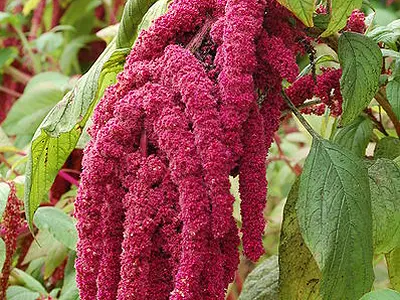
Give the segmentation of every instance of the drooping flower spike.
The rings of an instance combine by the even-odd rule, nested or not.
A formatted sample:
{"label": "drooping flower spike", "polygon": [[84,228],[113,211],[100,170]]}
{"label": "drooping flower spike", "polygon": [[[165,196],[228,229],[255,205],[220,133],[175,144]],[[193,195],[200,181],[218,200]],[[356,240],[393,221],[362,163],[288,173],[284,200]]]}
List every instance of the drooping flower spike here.
{"label": "drooping flower spike", "polygon": [[229,176],[239,176],[241,199],[242,224],[241,229],[244,255],[255,261],[263,254],[262,240],[265,224],[263,216],[267,192],[266,169],[266,157],[284,107],[281,96],[282,80],[295,84],[298,73],[296,54],[305,52],[303,45],[304,33],[289,21],[293,16],[273,0],[176,0],[170,6],[167,13],[155,21],[148,31],[142,32],[128,57],[123,71],[117,77],[117,83],[107,89],[95,111],[90,132],[92,139],[85,151],[81,184],[76,202],[76,212],[79,240],[78,244],[77,279],[81,299],[190,299],[223,299],[239,262],[239,230],[233,216],[233,198],[230,194]]}

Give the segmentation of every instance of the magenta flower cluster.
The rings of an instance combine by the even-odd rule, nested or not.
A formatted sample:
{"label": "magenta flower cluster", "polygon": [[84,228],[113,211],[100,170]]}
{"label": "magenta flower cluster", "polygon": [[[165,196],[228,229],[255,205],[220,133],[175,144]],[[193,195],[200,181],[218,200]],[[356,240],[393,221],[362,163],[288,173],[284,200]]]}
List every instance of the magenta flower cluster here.
{"label": "magenta flower cluster", "polygon": [[1,278],[0,299],[6,299],[6,291],[9,283],[8,281],[9,279],[13,261],[13,256],[16,250],[17,246],[17,238],[23,225],[23,219],[21,215],[22,207],[22,203],[17,197],[15,184],[12,182],[7,182],[10,188],[10,190],[7,201],[1,224],[1,238],[3,239],[6,246],[5,260],[3,266],[1,274]]}
{"label": "magenta flower cluster", "polygon": [[[241,234],[244,255],[255,262],[264,252],[262,241],[265,224],[263,212],[265,207],[267,190],[266,171],[266,156],[284,108],[281,95],[282,81],[294,82],[298,74],[296,55],[305,52],[303,41],[306,37],[299,22],[274,0],[176,0],[170,6],[167,13],[155,21],[149,30],[141,33],[129,56],[116,84],[108,88],[95,111],[90,132],[92,139],[85,150],[81,183],[75,206],[79,238],[76,265],[81,300],[104,299],[224,299],[226,290],[233,277],[239,261],[239,247]],[[240,233],[232,213],[234,199],[230,193],[229,175],[239,175],[242,223]]]}

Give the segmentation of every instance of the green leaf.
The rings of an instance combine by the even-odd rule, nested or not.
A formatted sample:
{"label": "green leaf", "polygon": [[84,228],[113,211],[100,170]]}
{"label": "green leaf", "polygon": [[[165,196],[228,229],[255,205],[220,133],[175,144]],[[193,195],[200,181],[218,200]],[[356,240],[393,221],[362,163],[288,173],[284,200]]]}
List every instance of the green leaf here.
{"label": "green leaf", "polygon": [[396,43],[400,36],[400,20],[396,20],[385,26],[379,26],[370,31],[367,35],[369,37],[375,41],[376,43],[381,42],[382,42],[387,46],[394,50],[398,50],[397,49]]}
{"label": "green leaf", "polygon": [[397,292],[389,289],[383,289],[385,290],[381,290],[373,291],[363,296],[360,300],[400,300],[400,293]]}
{"label": "green leaf", "polygon": [[40,282],[44,282],[43,276],[42,272],[45,260],[45,257],[41,257],[39,258],[34,260],[30,262],[26,270],[24,271],[30,275]]}
{"label": "green leaf", "polygon": [[400,292],[400,246],[393,250],[388,254],[385,255],[388,268],[389,275],[390,281],[391,284],[394,289]]}
{"label": "green leaf", "polygon": [[43,295],[47,295],[47,291],[46,290],[41,283],[27,273],[19,269],[16,268],[12,269],[11,274],[20,284],[33,291],[38,292]]}
{"label": "green leaf", "polygon": [[156,2],[151,6],[143,17],[141,22],[139,25],[137,30],[138,34],[143,30],[147,30],[151,25],[154,20],[161,16],[167,11],[168,7],[168,2],[171,0],[159,0]]}
{"label": "green leaf", "polygon": [[240,295],[239,300],[275,300],[279,299],[278,290],[278,281],[279,273],[278,256],[272,256],[262,262],[249,274],[244,283],[242,291]]}
{"label": "green leaf", "polygon": [[397,118],[400,119],[400,77],[396,77],[387,84],[386,91],[388,100],[393,109],[394,112]]}
{"label": "green leaf", "polygon": [[344,28],[347,22],[348,17],[349,17],[354,9],[360,8],[362,4],[362,0],[331,0],[331,16],[330,21],[326,30],[322,33],[321,37],[326,37],[333,34],[338,31]]}
{"label": "green leaf", "polygon": [[1,69],[5,67],[10,65],[18,55],[18,49],[15,47],[8,47],[6,48],[1,48],[0,51],[0,72],[1,74]]}
{"label": "green leaf", "polygon": [[90,12],[96,7],[102,4],[100,0],[73,0],[66,11],[63,15],[60,21],[60,24],[65,25],[73,25],[77,23],[80,19],[83,19],[88,17]]}
{"label": "green leaf", "polygon": [[68,259],[66,267],[65,267],[63,284],[60,297],[59,300],[78,300],[79,298],[79,292],[76,285],[76,271],[74,265],[76,256],[75,252],[71,252]]}
{"label": "green leaf", "polygon": [[44,257],[48,254],[49,250],[53,244],[57,243],[57,241],[51,233],[47,230],[39,230],[39,231],[35,238],[35,242],[31,244],[27,253],[23,261],[22,265],[24,265],[31,262],[36,259],[43,257]]}
{"label": "green leaf", "polygon": [[388,49],[381,49],[382,56],[385,57],[394,57],[392,58],[400,59],[400,53],[396,51]]}
{"label": "green leaf", "polygon": [[357,156],[361,157],[365,156],[365,152],[371,138],[373,130],[373,125],[370,119],[360,116],[348,125],[338,130],[334,138],[334,142],[357,155]]}
{"label": "green leaf", "polygon": [[33,77],[29,82],[24,91],[24,94],[17,100],[8,114],[6,119],[3,124],[4,131],[9,135],[33,135],[39,125],[48,113],[63,97],[70,88],[69,83],[69,77],[66,76],[60,73],[52,72],[48,72],[44,73],[41,73]]}
{"label": "green leaf", "polygon": [[116,82],[116,76],[122,69],[128,49],[123,49],[115,50],[115,42],[112,42],[86,74],[80,79],[74,89],[65,96],[63,100],[54,107],[47,116],[39,127],[34,136],[29,151],[29,159],[27,165],[25,188],[25,211],[28,223],[32,230],[32,219],[35,212],[47,192],[50,188],[58,172],[76,145],[88,119],[91,115],[96,104],[104,92],[105,88]]}
{"label": "green leaf", "polygon": [[55,288],[50,292],[49,296],[55,299],[57,299],[57,297],[59,294],[61,290],[60,288]]}
{"label": "green leaf", "polygon": [[309,155],[306,160],[300,183],[299,198],[296,206],[299,223],[304,240],[316,259],[322,273],[322,278],[320,290],[324,299],[357,299],[371,289],[374,277],[373,273],[372,220],[368,173],[360,158],[336,145],[320,138],[315,138]]}
{"label": "green leaf", "polygon": [[122,17],[117,36],[117,48],[128,48],[132,47],[133,43],[136,39],[139,33],[138,28],[142,20],[146,13],[149,9],[157,0],[128,0],[125,5]]}
{"label": "green leaf", "polygon": [[66,74],[70,74],[72,73],[72,69],[75,62],[78,61],[78,54],[80,50],[81,49],[91,42],[92,42],[98,39],[96,36],[92,35],[82,35],[70,41],[65,47],[61,55],[60,60],[60,65],[62,72]]}
{"label": "green leaf", "polygon": [[356,33],[344,32],[339,39],[339,48],[338,55],[343,72],[341,80],[341,91],[344,99],[342,121],[345,126],[357,117],[360,113],[371,101],[374,97],[379,87],[379,82],[382,66],[382,54],[377,44],[367,37]]}
{"label": "green leaf", "polygon": [[[35,41],[34,39],[34,44],[38,51],[44,53],[49,54],[54,52],[60,48],[63,44],[64,40],[63,35],[61,32],[46,32],[38,37]],[[67,47],[70,44],[68,43]]]}
{"label": "green leaf", "polygon": [[10,187],[7,183],[3,182],[0,182],[0,219],[1,219],[5,210],[7,204],[8,198],[10,191]]}
{"label": "green leaf", "polygon": [[278,0],[279,3],[284,6],[288,9],[300,20],[307,26],[309,27],[313,27],[313,16],[315,9],[315,0]]}
{"label": "green leaf", "polygon": [[45,280],[49,278],[52,275],[56,268],[60,266],[64,261],[68,254],[68,248],[67,248],[61,243],[57,241],[55,242],[57,243],[53,243],[50,248],[46,257],[45,263],[44,274],[44,278]]}
{"label": "green leaf", "polygon": [[114,24],[106,27],[96,32],[96,36],[102,39],[103,40],[108,44],[115,38],[118,32],[119,24],[118,22],[118,24]]}
{"label": "green leaf", "polygon": [[0,239],[0,271],[3,268],[5,260],[6,260],[6,245],[3,239],[1,237]]}
{"label": "green leaf", "polygon": [[305,244],[299,228],[295,207],[298,200],[299,180],[294,183],[286,202],[283,214],[283,220],[279,248],[279,283],[280,299],[307,299],[309,300],[320,299],[319,291],[320,285],[321,273],[312,254]]}
{"label": "green leaf", "polygon": [[377,144],[374,153],[374,157],[377,158],[386,158],[392,160],[396,159],[400,154],[400,141],[398,138],[390,137],[383,137]]}
{"label": "green leaf", "polygon": [[54,207],[40,207],[36,212],[34,218],[34,222],[37,227],[41,230],[47,230],[60,242],[72,250],[76,250],[77,234],[75,226],[72,218],[65,213],[61,209]]}
{"label": "green leaf", "polygon": [[378,159],[368,170],[370,181],[371,196],[373,224],[374,250],[375,254],[388,253],[398,246],[400,246],[400,169],[393,161],[386,159]]}
{"label": "green leaf", "polygon": [[17,15],[12,14],[8,12],[4,12],[0,11],[0,24],[9,24],[13,26],[19,26],[21,23],[21,16],[17,14]]}
{"label": "green leaf", "polygon": [[7,295],[7,300],[35,300],[39,298],[40,297],[40,293],[31,290],[21,286],[9,286],[7,290],[6,297]]}

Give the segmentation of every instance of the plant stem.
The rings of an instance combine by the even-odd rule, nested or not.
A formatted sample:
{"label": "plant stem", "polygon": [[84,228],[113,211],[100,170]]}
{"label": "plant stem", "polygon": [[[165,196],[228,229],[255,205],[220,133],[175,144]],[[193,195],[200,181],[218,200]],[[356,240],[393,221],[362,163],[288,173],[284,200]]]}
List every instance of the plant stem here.
{"label": "plant stem", "polygon": [[3,164],[12,171],[16,176],[20,176],[22,174],[20,174],[15,170],[13,169],[12,164],[8,162],[8,161],[4,156],[3,154],[0,154],[0,162],[5,163]]}
{"label": "plant stem", "polygon": [[188,44],[186,47],[190,52],[194,53],[201,45],[204,39],[204,38],[208,33],[213,23],[213,19],[209,18],[207,18],[200,30],[197,33]]}
{"label": "plant stem", "polygon": [[0,92],[3,92],[10,95],[18,98],[21,97],[22,94],[19,93],[6,87],[2,86],[0,86]]}
{"label": "plant stem", "polygon": [[22,31],[16,26],[14,26],[14,29],[16,32],[28,54],[33,64],[33,68],[36,75],[37,74],[41,72],[41,66],[40,61],[36,55],[34,54],[29,42]]}
{"label": "plant stem", "polygon": [[28,74],[21,71],[12,66],[8,66],[4,68],[4,72],[9,75],[12,76],[15,81],[22,83],[26,85],[30,80],[32,77]]}
{"label": "plant stem", "polygon": [[72,184],[78,187],[79,185],[79,181],[65,172],[63,171],[59,171],[59,176],[60,176],[67,181]]}
{"label": "plant stem", "polygon": [[364,111],[365,115],[374,123],[379,131],[386,136],[390,136],[389,135],[383,125],[381,121],[380,121],[367,109],[365,110]]}
{"label": "plant stem", "polygon": [[300,122],[305,128],[313,138],[315,138],[319,139],[320,137],[317,132],[314,131],[314,130],[295,106],[291,101],[283,90],[281,91],[284,100],[288,106]]}
{"label": "plant stem", "polygon": [[[321,101],[319,100],[313,100],[309,101],[304,103],[304,104],[297,106],[298,111],[299,110],[316,105],[321,103]],[[290,113],[292,112],[290,111],[292,110],[288,109],[283,111],[282,112],[281,118],[285,116]]]}
{"label": "plant stem", "polygon": [[382,107],[386,112],[388,116],[393,124],[395,129],[398,136],[399,138],[400,136],[400,123],[390,104],[387,99],[385,95],[385,91],[384,88],[381,88],[376,95],[375,98],[377,101]]}
{"label": "plant stem", "polygon": [[285,154],[281,146],[281,143],[279,135],[276,132],[274,136],[275,143],[277,147],[279,155],[278,157],[272,159],[268,159],[268,161],[277,160],[283,161],[291,170],[296,176],[299,176],[300,175],[302,171],[297,164],[294,168],[290,160]]}

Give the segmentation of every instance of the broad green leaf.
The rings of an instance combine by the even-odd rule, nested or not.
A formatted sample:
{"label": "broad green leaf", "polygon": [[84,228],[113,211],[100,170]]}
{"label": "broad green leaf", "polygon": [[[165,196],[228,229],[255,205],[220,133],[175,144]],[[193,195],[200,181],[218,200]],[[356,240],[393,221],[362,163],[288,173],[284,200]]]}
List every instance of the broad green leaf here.
{"label": "broad green leaf", "polygon": [[63,35],[61,32],[46,32],[38,37],[35,41],[34,39],[34,44],[38,51],[44,53],[49,54],[54,52],[60,48],[63,44],[64,40]]}
{"label": "broad green leaf", "polygon": [[374,153],[374,157],[377,158],[385,158],[393,160],[400,156],[400,141],[398,138],[390,137],[383,137],[377,144]]}
{"label": "broad green leaf", "polygon": [[348,125],[338,130],[334,138],[334,142],[357,155],[357,156],[361,157],[365,156],[365,152],[371,137],[373,130],[373,125],[370,119],[366,118],[362,116],[359,116],[352,122]]}
{"label": "broad green leaf", "polygon": [[3,182],[0,182],[0,219],[1,219],[5,210],[7,203],[8,198],[10,191],[10,187],[7,183]]}
{"label": "broad green leaf", "polygon": [[98,101],[103,94],[105,88],[114,83],[116,79],[116,75],[122,70],[125,59],[127,53],[127,49],[123,49],[115,50],[115,42],[112,42],[91,68],[78,82],[74,89],[65,96],[63,100],[54,107],[47,116],[39,127],[34,136],[29,151],[29,159],[27,165],[25,188],[25,211],[29,226],[32,230],[32,219],[35,212],[47,192],[50,188],[58,172],[74,148],[78,141],[84,127]]}
{"label": "broad green leaf", "polygon": [[368,173],[360,158],[341,147],[319,137],[315,137],[300,180],[299,197],[296,207],[299,223],[304,240],[316,259],[322,273],[322,279],[320,289],[323,299],[335,300],[340,299],[357,299],[371,289],[374,277],[373,272],[372,220]]}
{"label": "broad green leaf", "polygon": [[367,35],[369,37],[378,43],[378,42],[382,42],[387,46],[394,50],[398,50],[397,49],[396,43],[400,36],[400,20],[396,20],[385,26],[379,26],[370,31]]}
{"label": "broad green leaf", "polygon": [[73,25],[81,19],[86,18],[88,17],[90,12],[96,7],[102,4],[100,0],[73,0],[66,11],[63,15],[60,21],[61,25]]}
{"label": "broad green leaf", "polygon": [[100,38],[106,42],[108,44],[114,39],[118,32],[119,27],[119,23],[117,24],[111,25],[104,28],[96,32],[96,36]]}
{"label": "broad green leaf", "polygon": [[400,119],[400,77],[396,77],[387,84],[386,91],[388,100],[393,109],[394,112],[397,118]]}
{"label": "broad green leaf", "polygon": [[8,300],[36,300],[40,297],[40,293],[33,291],[22,286],[9,286],[6,293],[7,299]]}
{"label": "broad green leaf", "polygon": [[343,72],[341,80],[341,91],[344,99],[343,104],[343,110],[342,121],[344,125],[347,125],[358,116],[361,112],[371,101],[374,97],[379,87],[379,81],[382,65],[382,54],[377,44],[367,37],[357,33],[344,32],[339,39],[339,48],[338,55]]}
{"label": "broad green leaf", "polygon": [[98,39],[96,36],[92,35],[82,35],[70,41],[65,47],[61,55],[60,60],[60,66],[63,73],[68,74],[72,74],[72,69],[74,65],[74,63],[78,61],[78,54],[80,50],[81,49],[91,42],[92,42]]}
{"label": "broad green leaf", "polygon": [[65,267],[63,284],[60,297],[59,300],[78,300],[79,298],[79,292],[76,285],[76,271],[74,265],[76,256],[75,252],[71,252],[69,255],[66,267]]}
{"label": "broad green leaf", "polygon": [[27,264],[38,258],[44,257],[48,254],[49,250],[53,244],[57,243],[57,241],[51,233],[47,230],[39,230],[38,234],[35,237],[35,242],[31,244],[22,264],[23,265]]}
{"label": "broad green leaf", "polygon": [[400,53],[396,51],[388,49],[381,49],[382,56],[385,57],[394,57],[392,58],[400,59]]}
{"label": "broad green leaf", "polygon": [[38,74],[30,80],[24,91],[24,94],[17,100],[8,114],[6,119],[3,124],[4,131],[9,135],[33,135],[39,125],[48,113],[63,97],[70,88],[69,83],[69,77],[66,76],[60,73],[52,72],[48,72]]}
{"label": "broad green leaf", "polygon": [[61,209],[53,207],[40,207],[36,212],[34,218],[34,224],[41,230],[47,230],[60,242],[72,250],[76,249],[77,235],[75,225],[72,218],[62,211]]}
{"label": "broad green leaf", "polygon": [[360,300],[400,300],[400,293],[397,292],[393,290],[387,289],[383,289],[385,290],[378,290],[370,292],[362,297]]}
{"label": "broad green leaf", "polygon": [[128,0],[125,5],[119,29],[117,36],[117,48],[128,48],[132,47],[133,43],[136,39],[139,33],[138,28],[144,16],[149,9],[157,0]]}
{"label": "broad green leaf", "polygon": [[313,16],[315,9],[315,0],[278,0],[279,3],[284,6],[288,9],[300,20],[307,26],[309,27],[313,27]]}
{"label": "broad green leaf", "polygon": [[279,300],[278,289],[278,281],[279,273],[278,256],[272,256],[262,262],[249,274],[244,283],[242,291],[240,295],[239,300]]}
{"label": "broad green leaf", "polygon": [[20,25],[21,21],[21,17],[17,14],[17,15],[12,14],[8,12],[4,12],[0,11],[0,24],[9,24],[15,26],[16,26]]}
{"label": "broad green leaf", "polygon": [[0,128],[0,152],[6,152],[1,150],[3,149],[1,147],[7,147],[12,146],[12,143],[7,135],[2,128],[1,126]]}
{"label": "broad green leaf", "polygon": [[40,282],[42,282],[44,281],[43,276],[43,272],[42,272],[45,260],[45,257],[41,257],[39,258],[34,260],[30,262],[26,270],[24,271],[33,277]]}
{"label": "broad green leaf", "polygon": [[1,237],[0,239],[0,269],[2,269],[5,261],[6,259],[6,245],[3,239]]}
{"label": "broad green leaf", "polygon": [[19,269],[16,268],[12,269],[11,274],[19,283],[32,291],[38,292],[43,295],[47,295],[47,291],[46,290],[41,283],[27,273]]}
{"label": "broad green leaf", "polygon": [[322,33],[322,37],[326,37],[333,34],[338,31],[344,28],[347,22],[348,17],[349,17],[354,9],[360,8],[362,4],[362,0],[331,0],[331,17],[327,29]]}
{"label": "broad green leaf", "polygon": [[391,251],[391,252],[385,255],[386,260],[389,274],[390,282],[393,288],[399,292],[400,292],[400,246]]}
{"label": "broad green leaf", "polygon": [[1,48],[0,51],[0,73],[2,73],[2,71],[1,69],[5,67],[10,65],[18,55],[18,49],[14,47],[9,47],[5,48]]}
{"label": "broad green leaf", "polygon": [[45,263],[44,274],[43,273],[44,277],[45,280],[49,278],[53,273],[57,267],[59,267],[64,261],[68,254],[68,248],[67,248],[61,243],[57,241],[55,242],[57,243],[53,243],[50,248],[46,257]]}
{"label": "broad green leaf", "polygon": [[371,196],[373,224],[374,250],[375,254],[388,253],[398,246],[400,246],[400,169],[393,161],[386,159],[378,159],[368,170],[370,181]]}
{"label": "broad green leaf", "polygon": [[54,288],[49,294],[49,296],[55,299],[57,299],[57,297],[59,294],[61,290],[60,288]]}
{"label": "broad green leaf", "polygon": [[284,300],[288,299],[305,299],[312,300],[320,299],[319,291],[320,285],[321,273],[312,254],[305,244],[300,231],[295,208],[298,197],[299,179],[294,184],[290,192],[286,202],[283,215],[283,220],[279,248],[279,283],[280,299]]}
{"label": "broad green leaf", "polygon": [[146,30],[151,26],[152,22],[162,15],[167,11],[168,7],[168,2],[171,0],[159,0],[156,2],[151,6],[143,17],[141,22],[138,27],[137,31],[139,34],[142,30]]}

